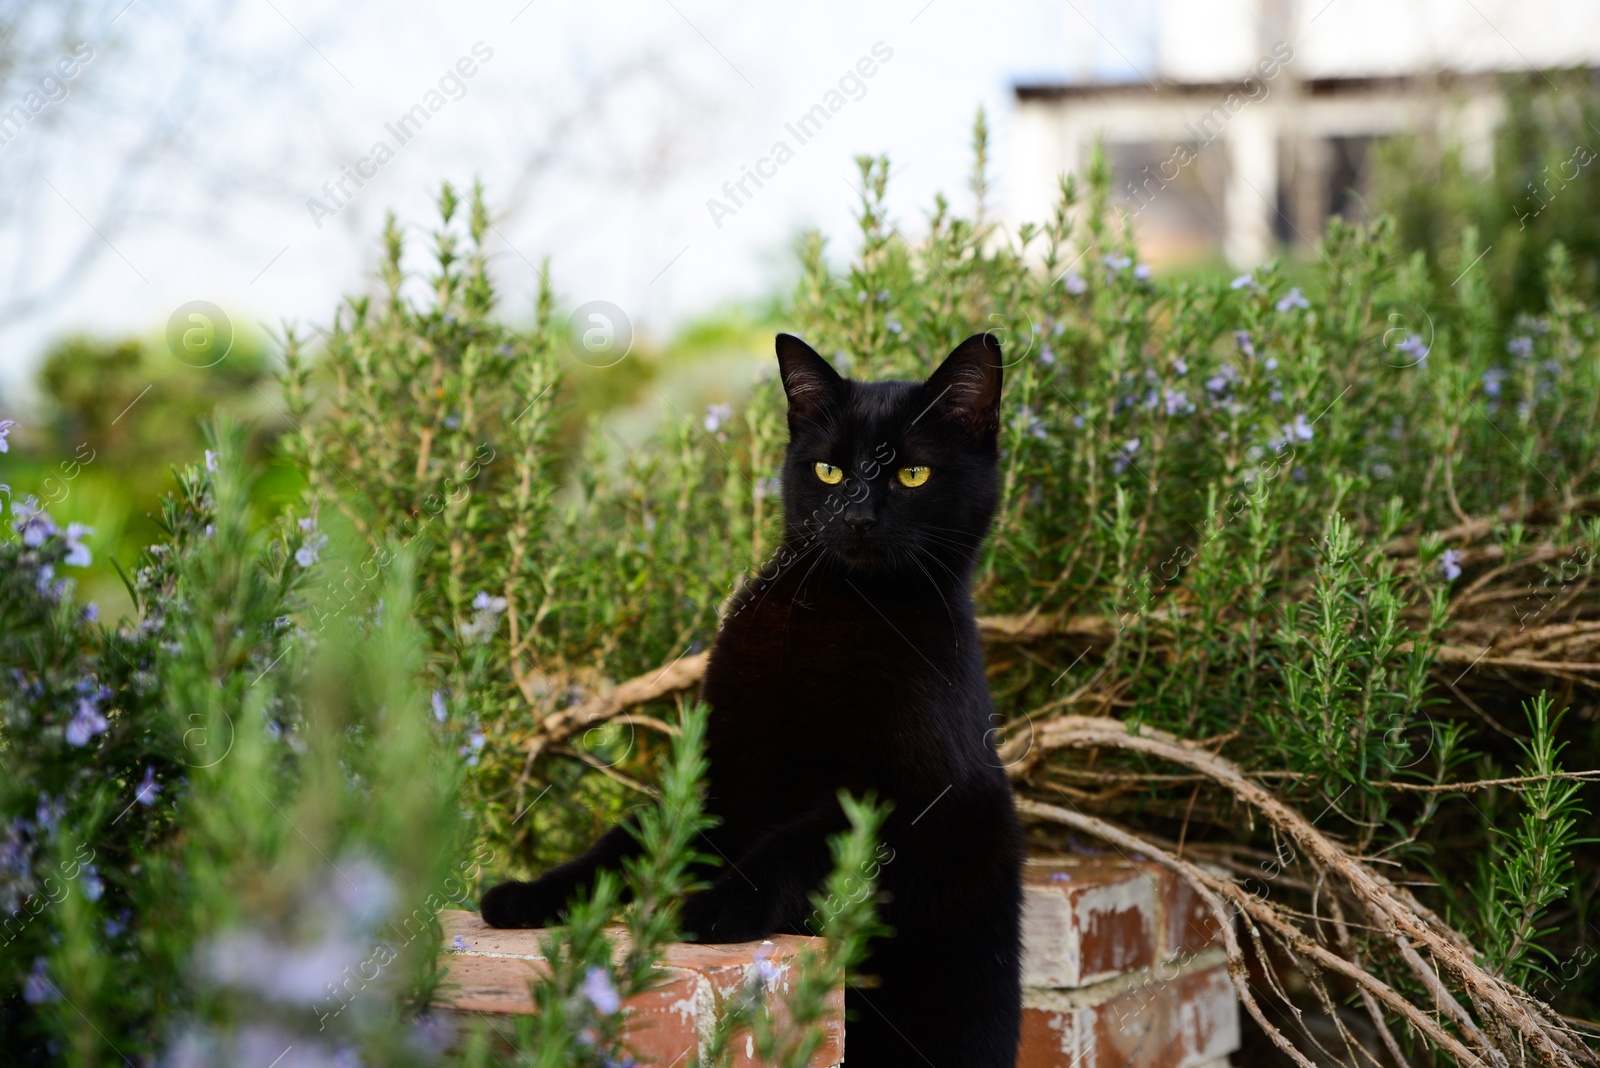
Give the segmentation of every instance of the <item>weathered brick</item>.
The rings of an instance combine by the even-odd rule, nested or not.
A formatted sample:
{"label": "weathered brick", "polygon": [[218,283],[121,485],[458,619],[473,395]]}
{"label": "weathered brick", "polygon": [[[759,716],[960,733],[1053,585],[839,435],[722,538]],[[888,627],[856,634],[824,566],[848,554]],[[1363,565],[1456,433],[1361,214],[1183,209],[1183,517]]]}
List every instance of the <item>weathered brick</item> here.
{"label": "weathered brick", "polygon": [[[714,1028],[717,1004],[749,982],[760,942],[724,945],[673,944],[666,949],[662,965],[668,976],[663,984],[627,1000],[622,1008],[628,1019],[627,1039],[637,1055],[662,1066],[686,1063]],[[544,930],[498,930],[488,927],[473,913],[451,911],[440,914],[445,937],[447,978],[439,1004],[456,1011],[508,1015],[532,1013],[533,1006],[527,983],[549,967],[540,945]],[[777,1000],[790,989],[797,955],[822,943],[820,939],[778,935],[764,958],[779,972],[772,982]],[[843,989],[834,991],[825,1027],[827,1038],[810,1063],[817,1068],[832,1068],[841,1062],[844,1044]],[[744,1068],[754,1064],[747,1044],[737,1042],[733,1065]],[[624,931],[612,932],[618,958],[627,951]],[[464,948],[454,949],[455,937],[461,937]]]}
{"label": "weathered brick", "polygon": [[1222,1061],[1239,1046],[1238,1005],[1223,963],[1163,980],[1152,977],[1129,988],[1123,982],[1102,984],[1118,990],[1099,1004],[1085,1003],[1092,988],[1076,992],[1028,990],[1017,1068],[1198,1068]]}
{"label": "weathered brick", "polygon": [[1162,959],[1191,955],[1224,945],[1221,927],[1214,913],[1189,882],[1173,872],[1163,869],[1160,876],[1162,881],[1163,940],[1161,950]]}
{"label": "weathered brick", "polygon": [[1156,960],[1160,889],[1159,873],[1107,858],[1072,857],[1029,861],[1024,878],[1025,907],[1023,921],[1024,950],[1023,973],[1025,986],[1055,988],[1081,987],[1152,964]]}

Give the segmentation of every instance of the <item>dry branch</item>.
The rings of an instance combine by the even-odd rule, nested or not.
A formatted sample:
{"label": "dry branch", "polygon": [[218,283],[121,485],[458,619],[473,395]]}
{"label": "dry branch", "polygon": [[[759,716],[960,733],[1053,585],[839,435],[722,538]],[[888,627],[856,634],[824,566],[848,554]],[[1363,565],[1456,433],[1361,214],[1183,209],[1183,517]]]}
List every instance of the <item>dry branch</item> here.
{"label": "dry branch", "polygon": [[[1452,976],[1492,1029],[1509,1032],[1528,1045],[1543,1064],[1562,1067],[1600,1063],[1595,1053],[1572,1039],[1552,1012],[1523,991],[1480,968],[1467,940],[1414,900],[1408,892],[1352,856],[1274,794],[1248,778],[1238,766],[1204,748],[1161,731],[1100,717],[1061,717],[1039,727],[1031,741],[1042,748],[1115,748],[1138,752],[1200,771],[1290,837],[1314,864],[1337,877],[1345,890],[1367,910],[1377,931],[1402,954],[1416,946],[1426,950]],[[1325,966],[1333,966],[1308,948],[1305,952]]]}
{"label": "dry branch", "polygon": [[1277,909],[1243,890],[1237,883],[1219,877],[1192,863],[1183,861],[1156,844],[1097,817],[1020,797],[1017,806],[1023,814],[1058,822],[1100,838],[1127,853],[1138,853],[1175,872],[1189,883],[1213,911],[1221,927],[1229,955],[1229,972],[1245,1006],[1272,1041],[1302,1065],[1308,1062],[1280,1031],[1263,1017],[1250,989],[1246,967],[1238,949],[1231,917],[1220,900],[1225,896],[1245,916],[1269,926],[1293,948],[1328,968],[1353,979],[1402,1016],[1428,1038],[1466,1064],[1482,1065],[1483,1061],[1385,983],[1311,941],[1279,914]]}
{"label": "dry branch", "polygon": [[[702,680],[709,653],[703,652],[678,659],[622,683],[611,690],[544,718],[536,725],[528,741],[528,767],[551,743],[563,741],[590,727],[610,719],[632,707],[693,688]],[[1096,643],[1110,642],[1118,632],[1115,621],[1106,616],[1088,615],[1059,620],[1031,613],[980,617],[978,623],[981,638],[993,644],[1026,643],[1050,639],[1075,638]],[[1600,673],[1600,661],[1551,661],[1512,657],[1499,657],[1443,644],[1434,652],[1437,663],[1448,666],[1492,666],[1547,673],[1564,672],[1585,674]]]}

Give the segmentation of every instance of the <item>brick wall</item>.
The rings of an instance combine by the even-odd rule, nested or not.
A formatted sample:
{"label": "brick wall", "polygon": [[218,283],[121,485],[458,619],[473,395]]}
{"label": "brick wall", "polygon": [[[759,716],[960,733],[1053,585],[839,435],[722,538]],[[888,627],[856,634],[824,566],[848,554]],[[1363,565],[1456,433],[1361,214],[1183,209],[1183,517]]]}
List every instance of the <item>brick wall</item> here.
{"label": "brick wall", "polygon": [[[1223,1068],[1239,1043],[1238,1009],[1215,920],[1187,884],[1155,865],[1089,857],[1030,860],[1025,878],[1023,1035],[1017,1068]],[[666,983],[625,1003],[635,1052],[663,1066],[686,1063],[713,1026],[716,1002],[749,982],[759,943],[714,946],[674,945],[666,952]],[[472,912],[443,912],[447,971],[447,1007],[463,1012],[518,1015],[532,1011],[527,982],[547,965],[538,943],[543,932],[488,929]],[[811,1063],[817,1068],[837,1068],[847,1043],[840,991],[828,1024],[828,1040]],[[780,991],[797,953],[817,940],[779,935],[765,957],[778,967]],[[734,1063],[742,1068],[753,1063],[742,1044]]]}
{"label": "brick wall", "polygon": [[1031,859],[1025,876],[1023,1037],[1017,1068],[1221,1068],[1239,1045],[1238,1009],[1216,920],[1188,885],[1156,865],[1100,858]]}
{"label": "brick wall", "polygon": [[[750,982],[758,949],[768,946],[762,957],[779,970],[772,983],[781,997],[791,978],[795,958],[805,947],[820,944],[821,939],[776,936],[768,942],[716,945],[676,944],[668,946],[662,966],[669,978],[661,985],[624,1002],[623,1011],[629,1016],[628,1040],[639,1057],[663,1067],[688,1063],[715,1024],[715,1004]],[[448,975],[443,995],[446,1007],[460,1012],[518,1015],[533,1011],[527,982],[548,967],[540,946],[542,930],[498,930],[487,926],[472,912],[448,911],[441,913]],[[844,1038],[842,989],[834,995],[833,1010],[826,1021],[827,1039],[811,1062],[812,1068],[835,1068],[841,1063]],[[754,1066],[747,1047],[738,1042],[733,1063],[738,1068]],[[626,950],[626,937],[620,929],[613,936],[619,959]]]}

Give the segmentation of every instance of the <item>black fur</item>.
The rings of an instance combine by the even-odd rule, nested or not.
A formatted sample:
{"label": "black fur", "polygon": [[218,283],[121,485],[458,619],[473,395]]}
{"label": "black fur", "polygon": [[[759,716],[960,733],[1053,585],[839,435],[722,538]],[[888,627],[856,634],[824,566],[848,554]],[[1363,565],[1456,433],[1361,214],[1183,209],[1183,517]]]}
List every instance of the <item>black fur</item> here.
{"label": "black fur", "polygon": [[[957,348],[926,383],[845,380],[799,338],[779,334],[777,350],[789,407],[790,441],[782,477],[787,538],[774,559],[730,604],[709,661],[701,693],[711,708],[707,808],[721,823],[706,835],[705,852],[726,858],[707,889],[684,902],[684,929],[703,942],[746,942],[778,932],[809,933],[818,920],[808,899],[831,867],[826,838],[847,826],[835,796],[841,789],[892,801],[877,873],[887,899],[881,917],[896,933],[876,942],[864,969],[880,983],[848,992],[847,1061],[850,1068],[1013,1065],[1020,1017],[1021,839],[1010,790],[991,742],[992,710],[967,586],[996,506],[1000,347],[991,335],[976,335]],[[481,903],[484,920],[498,927],[546,926],[601,867],[615,867],[638,848],[625,827],[617,827],[584,854],[533,882],[494,887]],[[895,473],[911,464],[932,469],[926,484],[907,489]],[[843,469],[844,481],[828,486],[814,472],[818,461]]]}

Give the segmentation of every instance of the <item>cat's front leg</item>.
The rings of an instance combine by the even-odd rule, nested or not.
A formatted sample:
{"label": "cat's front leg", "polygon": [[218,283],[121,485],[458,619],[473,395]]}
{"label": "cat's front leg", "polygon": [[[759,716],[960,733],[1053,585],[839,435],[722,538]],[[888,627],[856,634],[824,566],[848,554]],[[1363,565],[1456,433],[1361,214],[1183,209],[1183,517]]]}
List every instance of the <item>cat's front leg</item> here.
{"label": "cat's front leg", "polygon": [[626,820],[603,835],[582,855],[552,869],[536,880],[529,882],[516,881],[499,884],[485,894],[480,904],[480,913],[485,923],[497,928],[535,928],[558,924],[571,901],[591,887],[596,873],[602,869],[620,870],[624,859],[638,854],[641,849]]}
{"label": "cat's front leg", "polygon": [[778,926],[769,902],[758,891],[747,885],[733,885],[739,876],[731,872],[719,877],[708,889],[692,895],[684,902],[680,914],[680,924],[687,940],[699,943],[733,943],[759,940],[772,933]]}
{"label": "cat's front leg", "polygon": [[704,943],[726,943],[759,940],[779,931],[800,930],[812,908],[809,895],[820,886],[832,867],[827,837],[846,828],[848,822],[836,800],[831,799],[812,810],[767,832],[749,850],[728,862],[728,866],[707,889],[686,899],[679,918],[688,939]]}

